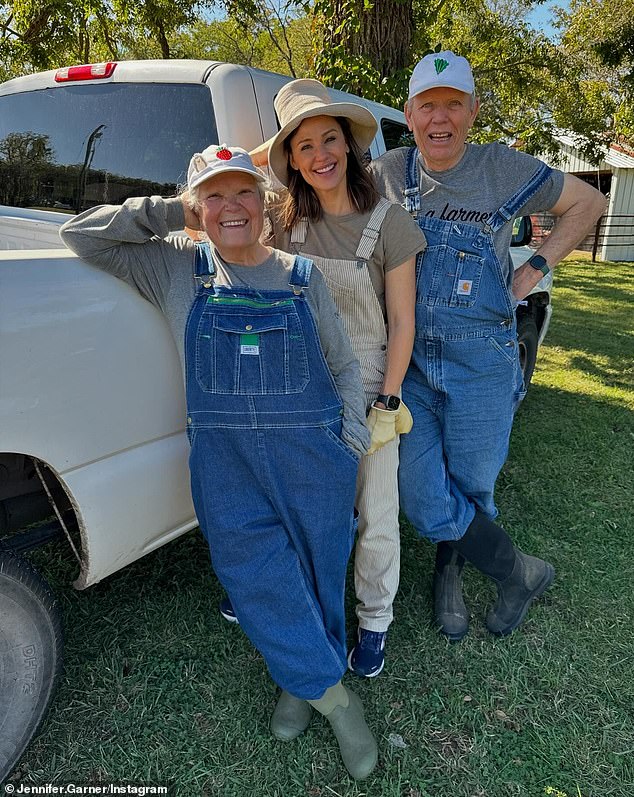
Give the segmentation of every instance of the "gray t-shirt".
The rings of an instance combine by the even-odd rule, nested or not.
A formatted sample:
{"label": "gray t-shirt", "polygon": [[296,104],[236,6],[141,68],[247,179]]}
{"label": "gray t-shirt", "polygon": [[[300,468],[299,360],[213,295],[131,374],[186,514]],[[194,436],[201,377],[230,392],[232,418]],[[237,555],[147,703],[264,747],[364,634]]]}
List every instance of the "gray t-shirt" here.
{"label": "gray t-shirt", "polygon": [[[105,205],[88,210],[65,223],[59,232],[64,244],[90,263],[127,282],[164,313],[176,343],[184,371],[184,339],[186,323],[198,284],[194,277],[195,243],[186,235],[168,235],[172,231],[182,231],[185,221],[181,200],[177,198],[144,197],[126,200],[121,206]],[[322,350],[344,405],[342,437],[361,455],[369,448],[369,435],[365,422],[365,398],[360,377],[360,369],[329,292],[318,269],[314,268],[306,293],[308,304],[315,318]],[[270,256],[258,266],[243,266],[220,261],[216,281],[220,285],[243,287],[248,286],[257,290],[288,290],[294,259],[292,255],[273,249]]]}
{"label": "gray t-shirt", "polygon": [[[426,170],[419,156],[421,214],[449,221],[463,221],[481,228],[509,198],[531,178],[541,164],[536,158],[498,143],[481,145],[467,144],[465,154],[457,165],[445,171],[437,172]],[[406,184],[406,165],[408,148],[397,148],[386,153],[369,165],[381,194],[395,202],[403,203]],[[559,199],[563,186],[564,174],[558,170],[554,170],[542,188],[517,212],[518,216],[549,210]],[[495,249],[510,289],[513,271],[509,250],[512,233],[512,219],[494,234]]]}
{"label": "gray t-shirt", "polygon": [[[410,215],[399,204],[393,204],[389,209],[382,225],[376,245],[368,264],[368,272],[381,308],[385,315],[385,273],[401,265],[424,249],[426,243],[424,235]],[[335,259],[356,260],[356,252],[363,232],[373,213],[374,208],[364,213],[356,212],[340,216],[323,213],[321,221],[309,224],[305,243],[298,248],[308,257],[312,255]],[[270,214],[274,237],[267,242],[285,251],[292,251],[291,231],[285,231],[273,207]]]}

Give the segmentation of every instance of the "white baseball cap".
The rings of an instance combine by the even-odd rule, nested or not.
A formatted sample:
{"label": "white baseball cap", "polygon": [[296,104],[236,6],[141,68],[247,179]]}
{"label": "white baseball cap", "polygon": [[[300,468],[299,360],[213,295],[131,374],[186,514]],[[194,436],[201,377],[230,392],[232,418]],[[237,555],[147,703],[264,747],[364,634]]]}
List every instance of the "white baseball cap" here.
{"label": "white baseball cap", "polygon": [[259,182],[265,182],[267,177],[254,165],[248,152],[238,147],[230,147],[224,145],[212,145],[208,147],[201,153],[194,154],[190,161],[188,172],[188,188],[191,190],[210,178],[226,172],[238,172],[250,174]]}
{"label": "white baseball cap", "polygon": [[458,56],[451,51],[443,51],[438,53],[432,53],[423,57],[414,68],[409,84],[409,99],[429,89],[440,87],[449,87],[470,94],[475,93],[475,85],[472,71],[468,61],[463,56]]}

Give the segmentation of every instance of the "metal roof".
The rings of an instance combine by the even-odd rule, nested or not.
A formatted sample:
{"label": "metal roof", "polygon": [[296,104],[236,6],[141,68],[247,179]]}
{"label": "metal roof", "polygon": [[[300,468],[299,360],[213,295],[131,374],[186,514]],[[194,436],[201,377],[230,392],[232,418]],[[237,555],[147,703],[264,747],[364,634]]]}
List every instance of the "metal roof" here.
{"label": "metal roof", "polygon": [[[598,166],[601,167],[604,163],[615,168],[634,169],[634,156],[621,151],[613,146],[608,149],[607,147],[603,149],[604,157],[604,161]],[[568,134],[563,133],[557,135],[556,138],[561,144],[577,151],[578,147],[574,138]]]}

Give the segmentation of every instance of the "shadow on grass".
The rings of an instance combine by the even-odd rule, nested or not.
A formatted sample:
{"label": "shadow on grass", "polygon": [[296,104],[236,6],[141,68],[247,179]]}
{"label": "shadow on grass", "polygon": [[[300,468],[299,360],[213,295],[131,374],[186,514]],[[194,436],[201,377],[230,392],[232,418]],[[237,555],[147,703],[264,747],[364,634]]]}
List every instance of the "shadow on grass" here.
{"label": "shadow on grass", "polygon": [[[586,353],[571,355],[570,365],[603,381],[607,386],[628,389],[634,389],[634,313],[632,309],[632,298],[634,294],[634,264],[592,264],[585,261],[574,261],[562,264],[556,275],[553,303],[553,318],[545,345]],[[574,297],[571,302],[564,297],[566,291],[574,291]],[[598,364],[592,357],[608,358],[605,365]],[[559,302],[558,293],[563,298]]]}
{"label": "shadow on grass", "polygon": [[588,261],[566,261],[556,270],[555,279],[555,286],[585,292],[588,296],[625,304],[631,301],[634,290],[634,264],[624,263],[592,263]]}
{"label": "shadow on grass", "polygon": [[510,529],[520,528],[523,537],[556,553],[560,541],[569,541],[585,558],[609,556],[613,563],[621,560],[631,573],[630,557],[634,561],[634,545],[631,495],[634,491],[634,473],[632,467],[632,445],[634,441],[634,412],[626,406],[585,394],[550,388],[536,383],[532,385],[516,416],[511,438],[509,457],[498,480],[496,495],[504,520],[510,520]]}

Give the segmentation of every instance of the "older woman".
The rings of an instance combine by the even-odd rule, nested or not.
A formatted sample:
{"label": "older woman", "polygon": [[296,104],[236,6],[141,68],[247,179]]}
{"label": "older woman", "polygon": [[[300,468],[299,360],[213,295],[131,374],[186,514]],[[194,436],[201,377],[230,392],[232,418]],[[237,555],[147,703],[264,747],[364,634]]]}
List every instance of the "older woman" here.
{"label": "older woman", "polygon": [[280,212],[272,215],[275,246],[310,257],[320,269],[332,295],[360,363],[372,440],[370,455],[361,459],[355,504],[359,512],[359,535],[355,552],[355,583],[358,624],[357,638],[349,657],[349,668],[358,675],[371,678],[379,675],[384,667],[387,630],[393,618],[393,603],[398,586],[400,557],[397,478],[399,435],[411,429],[411,416],[400,398],[401,384],[409,364],[414,336],[415,257],[425,246],[424,236],[403,208],[380,197],[373,180],[362,164],[362,153],[369,148],[378,126],[371,112],[356,103],[332,102],[326,88],[317,80],[301,79],[286,84],[276,97],[275,108],[282,128],[269,143],[268,162],[274,174],[288,190]]}
{"label": "older woman", "polygon": [[[352,777],[367,777],[377,762],[377,745],[365,722],[360,700],[340,684],[346,665],[345,627],[343,601],[346,566],[353,540],[353,506],[358,460],[368,446],[364,401],[358,367],[325,284],[311,261],[266,247],[259,241],[263,226],[263,178],[244,149],[212,146],[192,158],[188,173],[188,193],[179,199],[141,198],[88,210],[62,227],[63,242],[89,262],[127,281],[164,312],[179,348],[185,372],[192,494],[197,515],[210,549],[213,567],[231,600],[242,627],[264,657],[273,678],[283,690],[270,722],[273,734],[279,739],[293,739],[307,728],[313,707],[327,718],[335,732],[344,762]],[[187,237],[169,235],[186,227],[204,230],[212,243],[195,244]]]}

